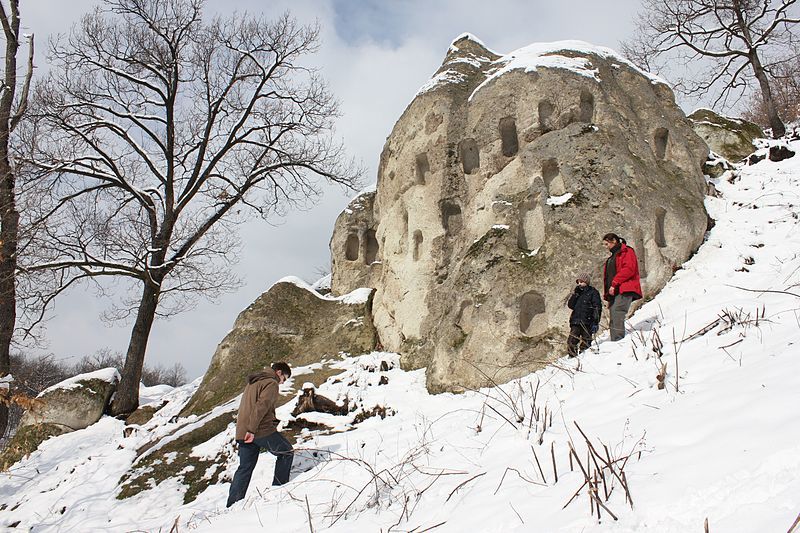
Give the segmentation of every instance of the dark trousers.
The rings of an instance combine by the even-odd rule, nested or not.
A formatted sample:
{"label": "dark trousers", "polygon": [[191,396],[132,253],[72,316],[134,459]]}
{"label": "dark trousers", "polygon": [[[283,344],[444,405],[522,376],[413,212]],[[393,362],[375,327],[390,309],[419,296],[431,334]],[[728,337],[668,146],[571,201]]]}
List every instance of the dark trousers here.
{"label": "dark trousers", "polygon": [[610,302],[609,308],[610,322],[609,326],[610,332],[610,341],[618,341],[625,337],[625,321],[626,317],[634,298],[632,293],[625,293],[614,296]]}
{"label": "dark trousers", "polygon": [[227,508],[244,498],[251,479],[252,474],[258,460],[259,454],[262,448],[267,450],[277,457],[272,486],[283,485],[288,481],[293,459],[293,449],[291,445],[278,431],[266,436],[255,439],[249,444],[237,439],[238,448],[239,464],[232,481],[227,502]]}
{"label": "dark trousers", "polygon": [[580,352],[584,350],[590,346],[592,341],[592,336],[587,325],[579,324],[577,325],[571,325],[568,340],[568,352],[570,357],[575,357]]}

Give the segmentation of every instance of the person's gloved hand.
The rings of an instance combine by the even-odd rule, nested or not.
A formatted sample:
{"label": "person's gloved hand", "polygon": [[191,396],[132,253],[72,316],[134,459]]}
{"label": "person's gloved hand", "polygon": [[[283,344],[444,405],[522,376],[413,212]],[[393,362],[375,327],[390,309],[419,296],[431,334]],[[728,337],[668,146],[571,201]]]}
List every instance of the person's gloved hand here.
{"label": "person's gloved hand", "polygon": [[599,325],[597,324],[593,324],[590,329],[590,333],[593,335],[594,335],[598,332],[599,328]]}

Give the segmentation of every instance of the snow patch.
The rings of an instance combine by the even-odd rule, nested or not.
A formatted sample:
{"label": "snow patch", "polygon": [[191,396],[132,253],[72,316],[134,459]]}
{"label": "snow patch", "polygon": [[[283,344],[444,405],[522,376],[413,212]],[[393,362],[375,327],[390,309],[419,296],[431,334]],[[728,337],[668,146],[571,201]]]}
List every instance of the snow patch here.
{"label": "snow patch", "polygon": [[444,84],[457,84],[462,82],[466,79],[465,75],[453,70],[444,70],[427,81],[417,92],[417,96],[430,91]]}
{"label": "snow patch", "polygon": [[546,204],[550,206],[558,206],[566,204],[573,196],[574,194],[569,192],[559,196],[551,196],[546,199]]}
{"label": "snow patch", "polygon": [[317,291],[325,290],[330,291],[331,289],[332,274],[330,272],[324,276],[320,278],[310,286]]}
{"label": "snow patch", "polygon": [[175,388],[171,386],[163,384],[148,387],[141,383],[140,382],[139,395],[139,404],[141,406],[161,401],[163,397],[175,390]]}

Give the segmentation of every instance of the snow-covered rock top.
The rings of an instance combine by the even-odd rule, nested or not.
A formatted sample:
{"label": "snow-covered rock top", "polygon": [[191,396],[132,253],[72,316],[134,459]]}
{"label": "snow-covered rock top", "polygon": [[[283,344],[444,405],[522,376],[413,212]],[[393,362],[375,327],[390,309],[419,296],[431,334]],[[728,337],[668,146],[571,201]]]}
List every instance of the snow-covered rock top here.
{"label": "snow-covered rock top", "polygon": [[338,297],[334,297],[329,295],[321,295],[314,287],[298,277],[294,276],[287,276],[277,281],[275,285],[282,283],[290,283],[298,287],[306,290],[312,293],[318,298],[323,300],[336,301],[350,305],[359,305],[367,302],[373,289],[369,288],[360,288]]}
{"label": "snow-covered rock top", "polygon": [[475,89],[470,97],[471,100],[477,92],[493,80],[511,71],[520,70],[527,72],[532,72],[540,68],[562,69],[600,81],[599,73],[586,56],[594,55],[613,62],[626,65],[650,79],[652,83],[667,84],[664,80],[657,76],[641,69],[611,49],[576,40],[565,40],[547,43],[534,43],[505,55],[495,62],[499,68],[489,76]]}
{"label": "snow-covered rock top", "polygon": [[41,397],[52,391],[59,389],[69,390],[83,386],[80,382],[92,380],[99,380],[114,384],[120,380],[120,375],[117,369],[109,367],[90,372],[77,375],[66,379],[42,391],[37,397]]}
{"label": "snow-covered rock top", "polygon": [[354,197],[348,203],[344,211],[349,214],[353,212],[362,210],[365,206],[366,196],[375,194],[377,190],[377,182],[364,188]]}
{"label": "snow-covered rock top", "polygon": [[501,55],[493,51],[481,40],[473,34],[468,32],[464,32],[451,41],[449,52],[456,52],[460,51],[460,47],[455,44],[464,39],[467,39],[479,45],[489,51],[497,55]]}
{"label": "snow-covered rock top", "polygon": [[[497,78],[512,71],[521,70],[528,72],[533,72],[540,68],[562,69],[600,81],[599,72],[588,56],[594,55],[609,61],[616,67],[624,65],[640,73],[656,84],[667,84],[662,78],[641,69],[612,49],[577,40],[565,40],[552,42],[534,43],[505,54],[497,54],[486,47],[484,43],[472,34],[464,33],[459,36],[451,43],[445,65],[452,66],[457,63],[468,63],[476,67],[487,66],[487,78],[475,88],[469,98],[471,100],[478,91]],[[465,74],[449,68],[438,73],[424,84],[418,91],[418,95],[426,92],[446,83],[460,83],[466,79]],[[501,56],[496,60],[471,54],[467,57],[458,56],[453,58],[449,56],[462,52],[462,48],[455,44],[464,41],[465,38],[484,48],[488,53]]]}

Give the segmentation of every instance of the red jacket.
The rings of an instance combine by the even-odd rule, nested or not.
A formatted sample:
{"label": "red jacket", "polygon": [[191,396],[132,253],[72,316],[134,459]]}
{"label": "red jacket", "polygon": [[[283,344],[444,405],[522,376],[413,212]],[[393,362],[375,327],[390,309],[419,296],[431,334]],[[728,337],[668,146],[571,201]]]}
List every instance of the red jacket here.
{"label": "red jacket", "polygon": [[[633,249],[629,247],[624,243],[620,243],[621,248],[615,257],[616,273],[610,283],[616,290],[615,294],[632,293],[636,294],[634,299],[642,298],[642,294],[638,264],[638,260]],[[608,285],[606,282],[606,263],[604,263],[603,270],[604,288]],[[607,290],[604,293],[604,299],[609,300],[610,295]]]}

